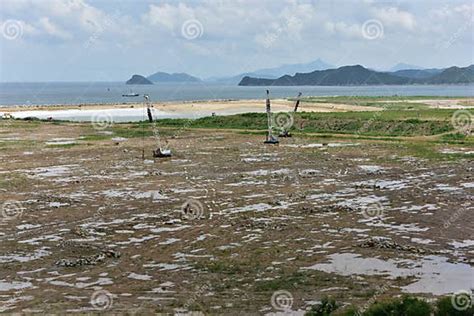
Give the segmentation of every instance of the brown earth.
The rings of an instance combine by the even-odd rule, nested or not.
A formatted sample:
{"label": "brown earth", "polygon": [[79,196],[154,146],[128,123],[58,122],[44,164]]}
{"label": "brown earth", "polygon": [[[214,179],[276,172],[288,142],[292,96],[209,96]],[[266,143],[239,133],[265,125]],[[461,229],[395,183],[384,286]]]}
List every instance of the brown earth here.
{"label": "brown earth", "polygon": [[[303,268],[330,262],[330,255],[353,253],[365,258],[419,262],[430,255],[446,258],[456,267],[472,266],[474,257],[473,245],[454,246],[472,238],[474,231],[472,205],[472,160],[459,155],[452,159],[424,159],[403,142],[319,139],[315,137],[295,137],[282,139],[279,146],[263,145],[263,136],[239,133],[234,131],[169,130],[168,144],[173,151],[173,158],[153,159],[150,154],[157,144],[152,137],[121,140],[80,138],[85,135],[104,135],[102,131],[95,131],[90,124],[61,124],[14,121],[0,130],[0,200],[3,204],[0,226],[0,311],[53,313],[106,311],[139,314],[191,310],[214,314],[265,314],[280,308],[271,297],[283,289],[292,295],[291,309],[302,311],[326,296],[361,307],[371,298],[392,297],[417,280],[416,276],[396,277],[374,273],[351,273],[351,267],[337,273]],[[370,239],[384,237],[399,248],[379,248]],[[455,145],[438,145],[435,150],[469,150]],[[431,297],[433,292],[419,295]]]}

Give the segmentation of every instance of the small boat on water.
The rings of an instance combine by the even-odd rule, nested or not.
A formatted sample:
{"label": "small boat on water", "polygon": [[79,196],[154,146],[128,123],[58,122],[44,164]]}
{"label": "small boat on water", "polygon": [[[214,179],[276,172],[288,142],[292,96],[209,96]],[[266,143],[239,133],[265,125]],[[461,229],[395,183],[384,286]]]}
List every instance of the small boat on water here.
{"label": "small boat on water", "polygon": [[130,92],[128,93],[122,94],[122,97],[137,97],[141,94],[135,93],[130,90]]}

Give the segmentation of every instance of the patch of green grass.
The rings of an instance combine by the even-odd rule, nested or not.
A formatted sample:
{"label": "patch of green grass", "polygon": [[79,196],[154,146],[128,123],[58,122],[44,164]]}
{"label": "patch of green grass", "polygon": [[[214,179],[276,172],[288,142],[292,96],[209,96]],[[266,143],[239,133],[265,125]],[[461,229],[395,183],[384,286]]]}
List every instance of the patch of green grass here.
{"label": "patch of green grass", "polygon": [[28,179],[26,175],[18,173],[12,172],[0,175],[0,188],[6,189],[9,190],[13,190],[21,188],[23,188],[32,184],[32,183],[31,179]]}
{"label": "patch of green grass", "polygon": [[[431,99],[429,100],[438,99],[468,99],[471,97],[461,97],[439,96],[405,96],[394,95],[390,96],[338,96],[316,97],[305,97],[300,100],[307,101],[319,101],[317,102],[325,101],[329,103],[345,103],[353,101],[366,102],[394,101],[405,101],[422,100]],[[290,100],[294,100],[294,98],[290,98]]]}
{"label": "patch of green grass", "polygon": [[403,298],[385,302],[377,302],[368,308],[363,314],[363,316],[384,316],[388,315],[395,316],[431,316],[432,311],[433,309],[427,302],[417,298],[408,296],[404,296]]}
{"label": "patch of green grass", "polygon": [[464,310],[460,310],[455,308],[452,302],[452,301],[451,297],[444,297],[440,299],[439,299],[436,304],[436,309],[435,316],[470,316],[474,315],[474,305],[472,305]]}
{"label": "patch of green grass", "polygon": [[33,147],[37,144],[37,142],[33,140],[15,140],[1,141],[0,139],[0,148],[4,149],[8,149],[17,148],[25,149]]}
{"label": "patch of green grass", "polygon": [[241,268],[238,265],[231,262],[221,261],[215,261],[213,262],[209,262],[205,264],[201,263],[197,264],[196,268],[200,269],[205,270],[211,273],[228,274],[236,274],[242,272]]}
{"label": "patch of green grass", "polygon": [[449,143],[463,143],[468,139],[467,135],[460,133],[449,133],[451,134],[446,134],[441,136],[440,139],[442,142]]}
{"label": "patch of green grass", "polygon": [[[350,306],[336,310],[334,310],[329,314],[318,314],[321,315],[348,316],[431,316],[470,316],[474,315],[474,306],[471,306],[462,311],[454,307],[452,301],[451,297],[441,297],[432,305],[422,299],[411,296],[405,295],[401,298],[397,298],[389,300],[379,301],[372,304],[365,310],[360,310],[354,306]],[[305,315],[314,315],[308,313]]]}
{"label": "patch of green grass", "polygon": [[[375,97],[372,98],[368,97],[332,97],[326,98],[312,97],[302,99],[303,102],[313,103],[317,103],[346,104],[357,106],[361,106],[378,107],[388,110],[417,110],[428,109],[429,105],[423,103],[417,102],[411,102],[405,99],[387,99]],[[304,105],[301,107],[304,108]]]}
{"label": "patch of green grass", "polygon": [[91,134],[87,135],[81,135],[81,137],[80,139],[84,141],[100,141],[109,139],[113,136],[112,135],[98,134]]}
{"label": "patch of green grass", "polygon": [[322,303],[312,306],[311,309],[306,314],[305,312],[305,316],[328,316],[333,315],[333,312],[337,310],[340,306],[334,299],[331,299],[327,297],[324,297],[321,302]]}
{"label": "patch of green grass", "polygon": [[428,111],[423,111],[424,115],[414,116],[406,111],[382,111],[378,112],[356,112],[334,113],[301,113],[295,119],[295,125],[300,131],[322,133],[354,134],[370,136],[406,136],[429,135],[435,135],[453,130],[452,126],[448,120],[433,119],[433,115],[439,115],[448,116],[447,113],[440,114],[440,113]]}
{"label": "patch of green grass", "polygon": [[[294,114],[294,121],[293,130],[302,133],[323,133],[354,134],[368,136],[403,136],[434,135],[448,132],[453,130],[450,120],[453,110],[428,109],[419,111],[406,111],[390,110],[375,112],[341,112],[325,113],[301,112]],[[195,128],[217,128],[255,130],[265,131],[267,127],[267,118],[265,113],[247,113],[227,116],[206,117],[194,120],[175,120],[169,119],[156,121],[157,127]],[[151,124],[143,122],[135,125],[135,129],[151,129]]]}
{"label": "patch of green grass", "polygon": [[279,278],[271,280],[264,281],[260,281],[256,282],[255,287],[257,291],[267,291],[286,290],[295,289],[302,285],[306,283],[308,277],[306,273],[300,272],[296,272],[290,275],[283,275]]}
{"label": "patch of green grass", "polygon": [[64,149],[70,148],[81,144],[77,143],[69,143],[67,144],[48,144],[47,147],[54,148],[66,148]]}
{"label": "patch of green grass", "polygon": [[150,128],[143,128],[138,125],[132,125],[128,126],[122,126],[118,127],[114,126],[112,129],[113,132],[116,137],[133,138],[137,138],[153,136],[153,130]]}

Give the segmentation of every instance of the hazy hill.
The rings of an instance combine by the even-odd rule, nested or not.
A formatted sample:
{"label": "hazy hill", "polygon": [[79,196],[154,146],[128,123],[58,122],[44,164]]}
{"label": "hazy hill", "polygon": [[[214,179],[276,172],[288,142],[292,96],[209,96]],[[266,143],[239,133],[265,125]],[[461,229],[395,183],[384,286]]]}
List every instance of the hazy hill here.
{"label": "hazy hill", "polygon": [[426,82],[432,84],[457,84],[474,83],[474,65],[470,65],[470,66],[462,68],[458,67],[451,67],[446,69],[440,73],[430,78],[428,78]]}
{"label": "hazy hill", "polygon": [[306,63],[290,64],[286,64],[276,67],[259,69],[252,72],[242,73],[234,76],[217,78],[209,78],[208,81],[231,84],[236,84],[240,82],[245,76],[251,77],[262,78],[275,79],[287,74],[293,75],[300,72],[302,73],[309,72],[317,70],[323,70],[335,67],[320,59],[318,59],[311,62]]}
{"label": "hazy hill", "polygon": [[275,85],[279,86],[300,85],[320,85],[327,86],[350,85],[367,85],[390,84],[404,84],[409,83],[410,79],[393,75],[388,73],[378,72],[365,68],[359,65],[353,66],[346,66],[338,68],[319,71],[315,71],[308,73],[298,73],[293,76],[286,75],[274,80],[268,79],[263,79],[247,77],[243,78],[239,85],[245,86],[250,85]]}
{"label": "hazy hill", "polygon": [[198,82],[202,80],[198,78],[185,73],[174,73],[170,74],[165,72],[157,72],[147,77],[150,81],[158,83],[159,82],[163,83],[170,82],[168,83],[185,82]]}
{"label": "hazy hill", "polygon": [[415,79],[421,79],[433,77],[435,75],[440,73],[445,69],[406,69],[402,70],[399,70],[391,73],[393,74],[402,77],[410,78]]}
{"label": "hazy hill", "polygon": [[242,86],[284,86],[307,85],[337,86],[360,85],[396,85],[419,84],[449,84],[474,83],[474,65],[465,68],[453,67],[443,70],[423,70],[424,72],[417,70],[412,70],[398,71],[394,73],[382,72],[371,70],[359,65],[354,66],[346,66],[335,69],[331,69],[320,71],[315,71],[308,73],[298,73],[293,76],[287,75],[274,79],[262,78],[244,77],[239,84]]}
{"label": "hazy hill", "polygon": [[390,68],[388,72],[395,72],[401,70],[409,70],[407,69],[414,70],[421,70],[425,68],[419,66],[403,63],[399,63],[397,64],[391,68]]}
{"label": "hazy hill", "polygon": [[151,81],[144,77],[140,75],[134,74],[130,79],[126,81],[126,84],[153,84]]}

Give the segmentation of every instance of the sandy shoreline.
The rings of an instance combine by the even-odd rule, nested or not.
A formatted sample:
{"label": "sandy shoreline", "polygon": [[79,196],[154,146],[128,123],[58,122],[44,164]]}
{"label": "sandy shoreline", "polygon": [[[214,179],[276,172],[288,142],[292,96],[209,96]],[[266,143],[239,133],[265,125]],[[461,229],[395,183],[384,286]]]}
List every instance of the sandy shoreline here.
{"label": "sandy shoreline", "polygon": [[[49,105],[29,107],[20,106],[10,107],[5,107],[0,109],[0,115],[9,114],[16,118],[22,118],[32,116],[40,118],[66,119],[81,120],[89,120],[98,115],[104,115],[111,116],[116,121],[139,120],[143,119],[144,113],[144,103],[114,104],[66,105],[50,106]],[[252,112],[265,112],[265,100],[218,100],[210,101],[153,103],[153,108],[157,117],[162,118],[197,118],[206,116],[217,115],[228,115]],[[303,102],[300,105],[300,110],[308,112],[336,112],[359,111],[377,111],[383,109],[378,107],[357,106],[345,104],[319,103]],[[283,99],[274,99],[272,102],[272,111],[276,112],[289,111],[293,111],[294,106],[294,102]]]}
{"label": "sandy shoreline", "polygon": [[[35,117],[42,119],[52,119],[82,121],[89,121],[99,116],[111,117],[115,121],[135,121],[144,120],[145,114],[143,102],[122,104],[91,104],[69,105],[46,105],[24,106],[12,106],[0,107],[0,116],[12,116],[16,118]],[[160,102],[152,102],[155,118],[197,118],[214,115],[229,115],[253,112],[265,112],[265,99],[254,99],[252,100],[220,100],[198,101]],[[362,111],[379,111],[385,109],[382,107],[355,105],[354,104],[303,102],[299,106],[300,111],[311,112],[339,112]],[[427,99],[420,100],[407,100],[407,102],[425,104],[433,108],[456,109],[472,108],[474,104],[474,99]],[[272,112],[284,112],[293,111],[295,102],[285,99],[272,99]],[[394,103],[405,102],[397,100],[392,101],[388,100],[384,102]]]}
{"label": "sandy shoreline", "polygon": [[[154,109],[172,111],[192,111],[197,109],[216,110],[226,110],[238,108],[256,109],[265,108],[265,99],[250,99],[248,100],[218,100],[196,101],[162,102],[152,102]],[[129,103],[112,103],[90,104],[83,104],[71,105],[67,104],[61,105],[35,105],[27,106],[21,105],[0,107],[1,112],[36,111],[48,111],[76,109],[87,110],[110,109],[139,108],[144,106],[144,102],[133,102]],[[345,104],[341,104],[301,102],[300,108],[305,107],[309,111],[323,111],[324,109],[339,110],[362,110],[367,111],[374,110],[374,107],[364,107]],[[272,105],[274,109],[289,110],[294,108],[294,101],[289,101],[285,99],[272,99]]]}

